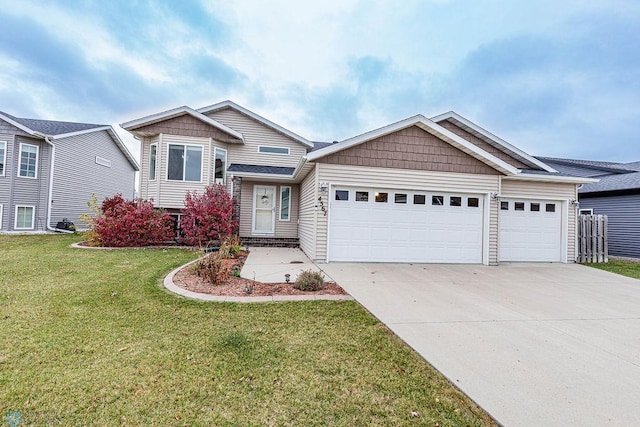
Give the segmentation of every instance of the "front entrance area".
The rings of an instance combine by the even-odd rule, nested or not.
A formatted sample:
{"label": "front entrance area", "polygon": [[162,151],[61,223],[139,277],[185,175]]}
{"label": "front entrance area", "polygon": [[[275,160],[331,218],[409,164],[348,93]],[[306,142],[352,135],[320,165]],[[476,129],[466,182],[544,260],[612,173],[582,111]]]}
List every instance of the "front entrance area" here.
{"label": "front entrance area", "polygon": [[256,185],[255,184],[253,194],[253,215],[252,232],[255,234],[273,234],[275,230],[276,192],[276,186]]}
{"label": "front entrance area", "polygon": [[500,200],[499,233],[499,261],[552,262],[562,262],[562,205],[560,201],[517,199]]}
{"label": "front entrance area", "polygon": [[328,261],[390,262],[455,263],[483,263],[484,195],[392,189],[345,187],[335,186],[330,195],[328,250]]}

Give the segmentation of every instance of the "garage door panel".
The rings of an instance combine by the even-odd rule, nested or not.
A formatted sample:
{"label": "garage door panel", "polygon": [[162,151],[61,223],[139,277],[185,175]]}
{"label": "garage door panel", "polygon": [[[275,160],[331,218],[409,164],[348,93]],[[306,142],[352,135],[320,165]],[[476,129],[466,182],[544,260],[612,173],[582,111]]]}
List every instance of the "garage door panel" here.
{"label": "garage door panel", "polygon": [[[560,262],[562,258],[561,254],[562,240],[562,226],[561,205],[558,201],[542,200],[519,200],[514,198],[502,200],[499,218],[499,261]],[[547,204],[555,206],[555,212],[546,212]],[[519,203],[523,210],[515,210],[515,203]],[[531,205],[538,205],[541,210],[533,210]]]}
{"label": "garage door panel", "polygon": [[[335,200],[335,189],[331,195],[329,214],[329,261],[407,262],[433,262],[482,263],[483,198],[476,195],[454,195],[462,200],[462,206],[449,206],[451,194],[420,192],[418,199],[425,202],[415,204],[413,195],[419,193],[402,190],[397,191],[342,187],[338,190],[348,191],[348,200]],[[375,202],[376,191],[388,193],[387,203]],[[369,193],[369,201],[356,201],[356,193],[362,191]],[[479,207],[467,207],[467,197],[479,198]],[[432,205],[432,195],[442,196],[444,205]],[[395,193],[402,194],[396,199],[407,203],[396,203]],[[354,229],[359,235],[355,238]]]}

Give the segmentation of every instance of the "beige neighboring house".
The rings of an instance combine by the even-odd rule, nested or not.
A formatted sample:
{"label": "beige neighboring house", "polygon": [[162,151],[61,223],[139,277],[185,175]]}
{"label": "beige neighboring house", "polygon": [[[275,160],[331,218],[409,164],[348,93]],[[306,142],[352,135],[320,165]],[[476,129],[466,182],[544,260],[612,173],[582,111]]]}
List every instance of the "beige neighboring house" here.
{"label": "beige neighboring house", "polygon": [[542,262],[575,262],[577,186],[596,180],[563,175],[544,163],[453,112],[430,118],[418,115],[342,141],[333,143],[314,143],[230,101],[195,110],[185,106],[125,123],[121,126],[142,141],[140,195],[179,218],[187,190],[202,192],[211,183],[224,184],[235,199],[242,241],[250,245],[299,246],[311,259],[318,261],[459,263],[494,264],[507,261]]}

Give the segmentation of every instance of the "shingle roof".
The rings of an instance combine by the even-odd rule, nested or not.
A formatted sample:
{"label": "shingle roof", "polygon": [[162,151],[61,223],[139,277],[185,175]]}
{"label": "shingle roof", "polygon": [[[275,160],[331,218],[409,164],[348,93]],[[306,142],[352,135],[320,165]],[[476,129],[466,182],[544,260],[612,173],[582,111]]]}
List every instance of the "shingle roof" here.
{"label": "shingle roof", "polygon": [[257,165],[235,164],[231,164],[227,170],[227,171],[232,172],[237,172],[254,173],[263,174],[286,175],[292,175],[296,168],[288,167],[283,167],[269,166]]}
{"label": "shingle roof", "polygon": [[629,190],[640,189],[640,161],[628,163],[604,162],[572,159],[552,158],[539,157],[541,160],[552,165],[556,169],[563,173],[567,173],[575,176],[590,177],[598,178],[600,181],[596,183],[585,184],[579,191],[580,194]]}
{"label": "shingle roof", "polygon": [[67,122],[46,120],[22,118],[16,117],[4,112],[0,112],[1,114],[18,123],[30,129],[35,132],[53,136],[82,131],[108,126],[103,124],[91,124],[85,123]]}
{"label": "shingle roof", "polygon": [[326,147],[332,145],[332,143],[326,142],[320,142],[312,141],[313,145],[314,144],[313,148],[308,152],[312,152]]}

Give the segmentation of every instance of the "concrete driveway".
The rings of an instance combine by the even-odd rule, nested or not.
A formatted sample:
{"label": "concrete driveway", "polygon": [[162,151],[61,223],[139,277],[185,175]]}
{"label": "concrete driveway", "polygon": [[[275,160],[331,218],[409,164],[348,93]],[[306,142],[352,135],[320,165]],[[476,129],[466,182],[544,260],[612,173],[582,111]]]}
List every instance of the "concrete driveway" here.
{"label": "concrete driveway", "polygon": [[545,264],[513,264],[496,267],[456,265],[364,264],[331,263],[319,266],[358,301],[501,423],[507,426],[565,426],[640,425],[640,281],[577,265]]}

